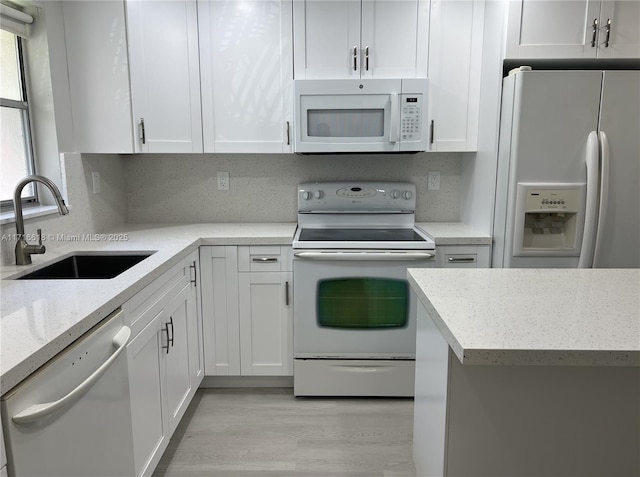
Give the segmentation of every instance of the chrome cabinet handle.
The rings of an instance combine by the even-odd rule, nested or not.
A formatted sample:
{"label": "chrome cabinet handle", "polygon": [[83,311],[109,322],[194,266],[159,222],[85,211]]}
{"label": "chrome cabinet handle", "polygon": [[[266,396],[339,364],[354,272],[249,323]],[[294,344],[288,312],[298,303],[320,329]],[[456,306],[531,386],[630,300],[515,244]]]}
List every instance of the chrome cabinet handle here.
{"label": "chrome cabinet handle", "polygon": [[171,337],[169,341],[171,343],[171,347],[175,346],[174,345],[174,338],[175,334],[174,333],[174,328],[173,319],[171,316],[169,324],[171,328]]}
{"label": "chrome cabinet handle", "polygon": [[252,262],[266,263],[267,262],[278,262],[278,258],[274,257],[253,257],[252,260]]}
{"label": "chrome cabinet handle", "polygon": [[286,131],[287,141],[287,145],[291,145],[290,128],[290,122],[288,121],[286,121]]}
{"label": "chrome cabinet handle", "polygon": [[449,257],[448,260],[449,263],[474,262],[475,262],[475,257]]}
{"label": "chrome cabinet handle", "polygon": [[369,46],[366,46],[364,49],[364,55],[365,67],[365,71],[369,71]]}
{"label": "chrome cabinet handle", "polygon": [[429,143],[432,145],[434,142],[434,135],[435,121],[433,120],[431,120],[430,125],[430,130],[429,134],[430,136]]}
{"label": "chrome cabinet handle", "polygon": [[352,55],[353,59],[353,71],[357,71],[357,44],[355,47],[354,45],[352,51],[353,51]]}
{"label": "chrome cabinet handle", "polygon": [[194,274],[194,275],[193,279],[189,279],[191,280],[189,281],[195,285],[197,284],[197,270],[195,261],[194,260],[190,266],[190,269],[193,270]]}
{"label": "chrome cabinet handle", "polygon": [[143,145],[146,144],[146,133],[144,121],[144,118],[141,118],[140,120],[141,134],[140,139]]}
{"label": "chrome cabinet handle", "polygon": [[169,354],[170,343],[171,343],[169,331],[169,323],[167,322],[164,327],[162,331],[167,333],[167,344],[162,346],[163,347],[161,348],[166,350],[166,354]]}
{"label": "chrome cabinet handle", "polygon": [[606,32],[605,47],[609,47],[610,40],[611,26],[611,19],[608,19],[607,22],[605,29]]}
{"label": "chrome cabinet handle", "polygon": [[289,306],[289,283],[287,280],[285,283],[285,305],[288,306]]}
{"label": "chrome cabinet handle", "polygon": [[598,20],[596,17],[593,21],[592,28],[592,35],[591,46],[592,48],[596,46],[597,33],[598,29]]}

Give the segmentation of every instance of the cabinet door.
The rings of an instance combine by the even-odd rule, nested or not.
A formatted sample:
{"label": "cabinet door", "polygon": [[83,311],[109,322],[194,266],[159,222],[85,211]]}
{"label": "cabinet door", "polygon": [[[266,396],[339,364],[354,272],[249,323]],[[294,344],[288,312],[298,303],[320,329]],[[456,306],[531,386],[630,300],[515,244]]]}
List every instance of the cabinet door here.
{"label": "cabinet door", "polygon": [[126,0],[128,44],[130,62],[135,144],[137,152],[164,153],[191,153],[202,152],[202,137],[196,0]]}
{"label": "cabinet door", "polygon": [[198,388],[204,377],[204,350],[201,309],[200,304],[199,280],[201,276],[199,262],[199,253],[195,252],[188,258],[190,273],[190,282],[187,300],[188,324],[187,322],[189,351],[189,370],[191,385],[193,392]]}
{"label": "cabinet door", "polygon": [[239,300],[241,351],[241,375],[293,375],[293,338],[292,273],[288,272],[246,272],[239,274]]}
{"label": "cabinet door", "polygon": [[205,376],[224,375],[240,376],[240,346],[238,304],[238,281],[237,246],[205,246],[200,248],[201,266],[201,283],[202,311],[205,371]]}
{"label": "cabinet door", "polygon": [[403,78],[426,77],[427,73],[428,43],[428,29],[429,25],[428,8],[428,2],[416,0],[362,0],[362,26],[360,48],[360,69],[362,77],[391,78]]}
{"label": "cabinet door", "polygon": [[163,333],[167,338],[166,348],[163,347],[165,363],[167,388],[166,386],[167,407],[169,414],[169,427],[172,434],[189,404],[192,387],[189,365],[189,321],[193,313],[193,307],[191,303],[191,286],[188,285],[172,299],[164,311],[161,324]]}
{"label": "cabinet door", "polygon": [[[600,31],[598,41],[598,57],[605,58],[640,58],[640,1],[636,0],[625,0],[619,1],[605,0],[602,4],[602,12],[600,18]],[[607,32],[609,30],[609,34],[607,43]]]}
{"label": "cabinet door", "polygon": [[160,327],[163,312],[159,312],[153,319],[130,343],[127,347],[132,413],[132,423],[134,442],[134,453],[136,477],[147,476],[151,475],[167,445],[170,437],[169,425],[164,408],[163,396],[165,387],[165,379],[161,346],[163,345]]}
{"label": "cabinet door", "polygon": [[430,151],[475,151],[477,147],[483,31],[484,19],[484,1],[476,0],[451,1],[447,0],[431,0],[431,20],[429,44],[429,118],[431,125]]}
{"label": "cabinet door", "polygon": [[506,58],[595,58],[598,50],[598,27],[596,26],[594,35],[594,21],[600,21],[600,0],[555,0],[551,1],[529,0],[517,0],[508,2],[509,6],[507,32]]}
{"label": "cabinet door", "polygon": [[360,58],[360,42],[361,0],[345,0],[341,1],[327,0],[295,0],[293,4],[295,49],[294,68],[296,79],[336,78],[359,78],[361,65]]}
{"label": "cabinet door", "polygon": [[198,14],[201,67],[204,140],[204,152],[282,153],[292,151],[292,78],[291,0],[251,0],[239,2],[208,1],[198,3]]}
{"label": "cabinet door", "polygon": [[62,1],[63,9],[67,59],[73,123],[75,151],[86,153],[130,153],[134,151],[132,131],[131,100],[129,85],[129,64],[126,52],[126,36],[124,2],[120,1]]}

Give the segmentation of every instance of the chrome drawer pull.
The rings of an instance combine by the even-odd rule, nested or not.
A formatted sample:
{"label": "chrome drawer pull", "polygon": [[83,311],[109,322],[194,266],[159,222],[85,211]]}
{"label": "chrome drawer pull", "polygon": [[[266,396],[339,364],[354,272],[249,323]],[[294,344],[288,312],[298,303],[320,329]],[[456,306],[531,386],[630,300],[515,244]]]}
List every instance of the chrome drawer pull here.
{"label": "chrome drawer pull", "polygon": [[461,262],[475,262],[475,257],[449,257],[448,260],[450,263]]}
{"label": "chrome drawer pull", "polygon": [[253,257],[252,260],[252,262],[266,263],[267,262],[278,262],[278,258],[274,257]]}

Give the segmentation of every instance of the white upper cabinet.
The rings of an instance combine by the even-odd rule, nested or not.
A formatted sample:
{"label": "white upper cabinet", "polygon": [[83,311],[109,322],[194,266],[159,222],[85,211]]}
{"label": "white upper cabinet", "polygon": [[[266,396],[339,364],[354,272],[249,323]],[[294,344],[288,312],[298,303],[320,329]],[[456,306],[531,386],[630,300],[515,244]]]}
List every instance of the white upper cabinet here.
{"label": "white upper cabinet", "polygon": [[431,0],[431,7],[429,49],[429,106],[430,140],[429,151],[435,152],[460,151],[476,151],[477,145],[484,18],[484,0]]}
{"label": "white upper cabinet", "polygon": [[531,0],[514,0],[509,2],[506,53],[506,58],[640,58],[640,0],[555,0],[551,1]]}
{"label": "white upper cabinet", "polygon": [[339,78],[375,78],[426,77],[428,50],[429,6],[426,0],[295,0],[293,4],[294,47],[294,71],[296,79]]}
{"label": "white upper cabinet", "polygon": [[197,23],[196,0],[126,0],[126,7],[134,128],[135,152],[169,153],[203,152],[202,139]]}
{"label": "white upper cabinet", "polygon": [[120,0],[74,1],[63,1],[64,21],[74,134],[74,144],[76,152],[93,153],[175,152],[202,152],[202,136],[197,34],[197,13],[195,0]]}
{"label": "white upper cabinet", "polygon": [[292,7],[291,0],[248,0],[244,1],[202,1],[198,2],[204,152],[280,153],[292,151],[292,82],[293,78],[291,24]]}
{"label": "white upper cabinet", "polygon": [[63,1],[63,8],[67,61],[74,135],[74,146],[76,152],[97,153],[105,152],[114,153],[133,153],[133,126],[131,112],[131,98],[129,86],[129,65],[127,51],[126,26],[123,1],[107,1]]}

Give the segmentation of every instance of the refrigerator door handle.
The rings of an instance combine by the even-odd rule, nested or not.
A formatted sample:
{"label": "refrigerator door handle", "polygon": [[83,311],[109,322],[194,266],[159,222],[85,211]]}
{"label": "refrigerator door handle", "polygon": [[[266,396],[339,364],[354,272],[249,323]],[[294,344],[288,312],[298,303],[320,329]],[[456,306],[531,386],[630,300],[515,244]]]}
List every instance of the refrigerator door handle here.
{"label": "refrigerator door handle", "polygon": [[591,268],[593,263],[594,248],[594,244],[598,218],[597,202],[598,196],[599,158],[599,149],[598,136],[595,130],[589,133],[587,141],[585,158],[587,173],[587,177],[584,231],[583,235],[578,268]]}
{"label": "refrigerator door handle", "polygon": [[609,178],[609,148],[608,139],[606,133],[602,131],[599,134],[600,158],[600,184],[599,211],[597,219],[597,227],[595,237],[595,242],[593,256],[593,268],[598,267],[599,260],[602,247],[602,239],[604,232],[606,218],[606,214],[608,206]]}

